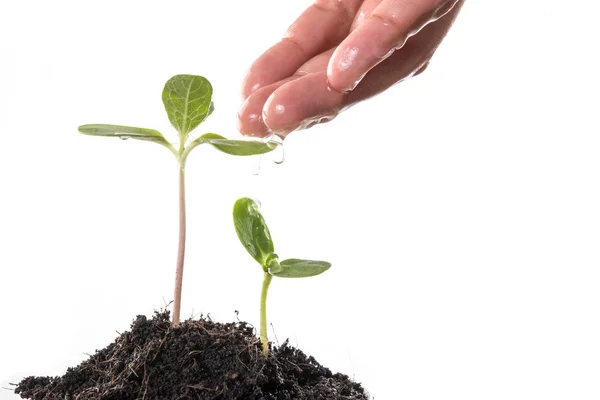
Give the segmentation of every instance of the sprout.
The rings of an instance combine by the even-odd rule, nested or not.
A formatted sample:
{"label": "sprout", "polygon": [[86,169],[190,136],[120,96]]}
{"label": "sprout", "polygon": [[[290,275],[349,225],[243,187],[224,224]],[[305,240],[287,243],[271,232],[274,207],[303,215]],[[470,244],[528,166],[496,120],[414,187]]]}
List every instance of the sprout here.
{"label": "sprout", "polygon": [[162,100],[169,119],[178,132],[178,142],[176,146],[165,139],[161,133],[152,129],[118,125],[96,124],[83,125],[79,127],[79,132],[85,135],[115,137],[153,142],[163,146],[173,153],[177,160],[179,169],[179,242],[176,269],[172,326],[178,326],[180,319],[181,297],[186,237],[185,178],[185,164],[190,152],[200,144],[207,143],[219,150],[230,155],[243,156],[263,154],[274,150],[279,144],[274,141],[264,142],[237,140],[231,140],[214,133],[207,133],[195,139],[190,140],[189,134],[201,124],[215,109],[212,100],[212,87],[209,81],[202,76],[188,75],[176,75],[167,81],[162,92]]}
{"label": "sprout", "polygon": [[285,278],[300,278],[318,275],[329,269],[331,264],[324,261],[320,261],[296,259],[287,259],[280,262],[274,251],[274,247],[269,230],[256,202],[248,198],[241,198],[236,201],[233,210],[234,224],[238,237],[248,252],[262,267],[264,274],[260,302],[260,337],[263,348],[263,355],[268,356],[268,345],[266,311],[266,305],[268,289],[273,276]]}

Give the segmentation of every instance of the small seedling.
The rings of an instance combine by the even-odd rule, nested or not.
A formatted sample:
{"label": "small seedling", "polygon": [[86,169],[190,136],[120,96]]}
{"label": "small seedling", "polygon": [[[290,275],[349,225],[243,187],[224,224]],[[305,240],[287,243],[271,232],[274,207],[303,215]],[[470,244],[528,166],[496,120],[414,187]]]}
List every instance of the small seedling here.
{"label": "small seedling", "polygon": [[331,264],[324,261],[320,261],[296,259],[287,259],[280,262],[274,251],[274,245],[268,228],[256,202],[248,198],[239,198],[234,205],[233,213],[234,224],[238,237],[248,252],[262,267],[264,274],[260,302],[260,338],[263,348],[263,355],[268,356],[268,347],[266,305],[268,289],[273,276],[287,278],[300,278],[318,275],[329,269]]}
{"label": "small seedling", "polygon": [[190,152],[200,144],[207,143],[219,150],[230,155],[243,156],[262,154],[272,151],[278,146],[278,142],[274,141],[263,142],[238,140],[230,140],[220,135],[213,133],[206,133],[191,141],[189,134],[201,124],[214,110],[212,99],[212,86],[205,77],[193,75],[176,75],[167,81],[162,92],[162,100],[169,119],[178,132],[178,140],[174,143],[168,142],[158,130],[119,125],[93,124],[79,126],[79,132],[87,135],[98,136],[117,137],[123,139],[134,139],[156,143],[166,147],[177,159],[179,170],[179,242],[176,269],[172,323],[174,327],[179,324],[186,235],[185,178],[185,165]]}

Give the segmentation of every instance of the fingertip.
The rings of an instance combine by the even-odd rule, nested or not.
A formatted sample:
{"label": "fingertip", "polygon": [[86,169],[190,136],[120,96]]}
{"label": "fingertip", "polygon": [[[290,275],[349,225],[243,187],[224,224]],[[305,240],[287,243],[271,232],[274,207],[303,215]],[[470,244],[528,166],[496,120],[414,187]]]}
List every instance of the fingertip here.
{"label": "fingertip", "polygon": [[307,128],[317,123],[325,122],[335,117],[343,105],[344,95],[328,87],[325,72],[309,74],[289,82],[277,89],[265,102],[262,116],[266,127],[276,134],[286,135],[293,131]]}
{"label": "fingertip", "polygon": [[293,131],[296,127],[294,123],[295,122],[293,116],[290,112],[288,107],[280,101],[280,96],[278,96],[277,91],[269,96],[264,105],[262,112],[262,119],[265,125],[268,129],[276,134],[285,136],[288,132]]}
{"label": "fingertip", "polygon": [[242,135],[250,137],[263,137],[268,136],[269,132],[264,123],[262,117],[262,110],[260,101],[258,101],[251,96],[249,96],[242,104],[238,112],[237,119],[237,129]]}

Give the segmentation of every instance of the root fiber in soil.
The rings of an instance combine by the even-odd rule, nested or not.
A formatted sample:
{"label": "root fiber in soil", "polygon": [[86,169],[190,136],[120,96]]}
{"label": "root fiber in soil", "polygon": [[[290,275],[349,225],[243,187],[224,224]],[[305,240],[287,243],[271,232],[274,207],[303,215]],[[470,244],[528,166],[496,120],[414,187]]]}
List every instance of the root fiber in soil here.
{"label": "root fiber in soil", "polygon": [[15,392],[25,399],[40,400],[225,400],[233,399],[254,400],[348,400],[369,399],[360,384],[354,382],[346,375],[333,373],[328,369],[318,364],[315,359],[288,345],[287,341],[281,346],[272,348],[268,358],[262,355],[261,346],[251,326],[244,322],[222,324],[203,318],[185,321],[177,328],[170,327],[169,312],[158,312],[150,319],[139,315],[131,326],[131,330],[122,334],[110,345],[96,353],[76,367],[70,368],[62,377],[26,377],[16,386]]}

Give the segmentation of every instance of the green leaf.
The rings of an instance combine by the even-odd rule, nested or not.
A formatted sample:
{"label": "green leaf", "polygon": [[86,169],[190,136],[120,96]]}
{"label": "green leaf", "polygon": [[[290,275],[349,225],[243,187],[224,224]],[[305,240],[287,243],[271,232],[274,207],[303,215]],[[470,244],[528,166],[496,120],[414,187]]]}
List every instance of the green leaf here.
{"label": "green leaf", "polygon": [[155,130],[151,129],[118,125],[100,124],[87,124],[78,127],[79,132],[83,134],[94,136],[117,137],[123,139],[132,139],[155,142],[170,147],[170,143],[165,139],[161,133]]}
{"label": "green leaf", "polygon": [[293,259],[288,259],[280,262],[281,269],[278,271],[270,271],[273,276],[288,278],[298,278],[309,277],[321,274],[330,268],[331,266],[330,262],[309,260]]}
{"label": "green leaf", "polygon": [[277,257],[274,254],[274,247],[269,230],[259,210],[259,206],[251,199],[245,197],[237,200],[234,205],[233,212],[234,225],[239,239],[249,253],[263,268],[266,272],[269,263],[273,257]]}
{"label": "green leaf", "polygon": [[167,81],[162,92],[162,100],[170,121],[184,139],[187,139],[188,134],[200,124],[214,110],[214,106],[211,100],[212,96],[212,87],[209,81],[205,78],[201,76],[191,75],[176,75]]}
{"label": "green leaf", "polygon": [[267,153],[275,149],[280,144],[274,141],[265,142],[245,140],[234,140],[228,139],[220,135],[213,133],[208,133],[203,135],[199,138],[222,152],[232,155],[241,156],[247,156]]}

